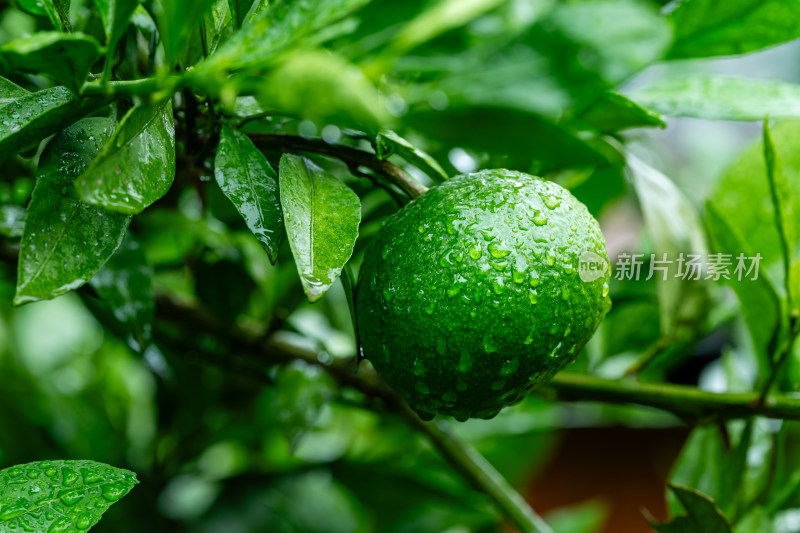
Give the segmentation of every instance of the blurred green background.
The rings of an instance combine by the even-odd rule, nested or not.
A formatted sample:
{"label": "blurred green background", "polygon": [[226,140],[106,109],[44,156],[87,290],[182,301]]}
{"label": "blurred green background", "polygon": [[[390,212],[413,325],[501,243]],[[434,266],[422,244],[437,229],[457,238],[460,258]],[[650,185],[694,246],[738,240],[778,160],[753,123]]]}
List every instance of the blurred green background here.
{"label": "blurred green background", "polygon": [[[116,332],[108,310],[87,290],[13,309],[11,303],[16,283],[16,238],[10,229],[3,238],[0,287],[0,467],[44,459],[91,459],[136,471],[142,483],[94,529],[99,532],[152,532],[457,533],[508,531],[488,498],[465,484],[418,433],[374,399],[339,385],[317,367],[298,361],[287,364],[266,360],[260,373],[239,357],[235,336],[268,337],[316,351],[321,362],[354,359],[357,347],[344,289],[339,281],[320,303],[311,305],[305,299],[287,243],[282,245],[277,266],[272,266],[238,214],[214,183],[211,162],[190,160],[191,146],[179,136],[178,177],[169,194],[133,221],[131,231],[151,270],[158,304],[152,344],[140,354]],[[670,177],[689,207],[700,213],[728,168],[761,133],[758,123],[671,117],[664,128],[583,128],[585,101],[613,86],[623,95],[681,77],[720,73],[800,83],[800,46],[793,42],[744,56],[676,61],[649,66],[632,78],[598,75],[556,18],[546,18],[552,3],[529,0],[487,3],[456,28],[442,27],[428,41],[424,23],[408,24],[426,12],[441,17],[434,2],[395,0],[369,3],[324,43],[368,72],[392,61],[391,74],[380,79],[387,112],[405,137],[431,154],[450,175],[499,166],[543,174],[570,188],[601,221],[612,261],[622,252],[659,252],[659,240],[642,216],[643,193],[625,173],[620,146]],[[661,520],[668,516],[663,486],[669,477],[701,487],[706,477],[718,477],[717,427],[691,431],[676,417],[647,408],[558,403],[533,395],[489,421],[476,420],[452,426],[532,502],[558,533],[650,531],[641,509]],[[641,374],[643,380],[692,384],[713,392],[751,390],[759,360],[737,302],[729,288],[709,283],[667,354]],[[613,284],[614,309],[570,371],[617,378],[665,335],[657,285],[642,281]],[[253,97],[240,97],[234,109],[250,132],[287,133],[363,146],[346,128],[285,116],[264,116]],[[362,198],[362,222],[354,266],[386,216],[398,209],[391,196],[331,159],[317,158],[317,162],[347,182]],[[764,476],[779,432],[785,440],[785,465],[797,465],[795,423],[757,420],[746,462],[754,475]],[[20,157],[6,164],[0,184],[0,200],[7,205],[25,206],[33,186],[33,158]],[[47,22],[0,1],[0,44],[34,32]],[[133,74],[154,28],[140,9],[128,34]],[[798,531],[798,495],[790,494],[782,504],[783,514],[772,526],[775,533]],[[89,2],[72,1],[73,26],[97,31]],[[224,339],[186,314],[184,304],[232,334]],[[39,75],[15,79],[33,88],[51,84]],[[720,432],[735,442],[745,426],[736,422]],[[785,387],[796,391],[797,357],[793,358]],[[395,157],[413,176],[430,185],[430,177]],[[534,26],[533,40],[515,38]],[[684,223],[678,210],[666,222]],[[289,109],[296,103],[269,94]],[[549,90],[563,81],[567,91]]]}

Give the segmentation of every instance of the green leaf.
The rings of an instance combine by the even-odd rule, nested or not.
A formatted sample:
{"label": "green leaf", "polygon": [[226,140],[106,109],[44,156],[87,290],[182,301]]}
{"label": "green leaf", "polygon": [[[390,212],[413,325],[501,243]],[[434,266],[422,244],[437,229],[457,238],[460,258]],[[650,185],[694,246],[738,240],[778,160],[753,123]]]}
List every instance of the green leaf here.
{"label": "green leaf", "polygon": [[688,320],[684,313],[703,313],[702,306],[691,305],[693,298],[705,293],[698,282],[676,277],[678,265],[677,259],[680,253],[685,253],[705,255],[707,250],[703,228],[698,215],[693,206],[685,196],[668,177],[633,156],[629,156],[628,163],[631,170],[630,174],[639,200],[647,229],[653,241],[653,246],[658,254],[667,254],[667,258],[673,261],[667,267],[666,281],[662,276],[658,278],[657,292],[660,306],[662,335],[673,335],[679,324],[697,324],[701,317],[695,316]]}
{"label": "green leaf", "polygon": [[36,300],[52,298],[85,284],[106,262],[121,244],[130,222],[130,217],[87,205],[78,199],[73,187],[74,180],[84,171],[99,152],[103,142],[111,136],[114,122],[106,118],[90,118],[81,121],[61,132],[50,142],[41,157],[36,183],[28,209],[20,250],[17,287],[14,303],[18,305]]}
{"label": "green leaf", "polygon": [[128,237],[120,248],[91,280],[90,284],[120,327],[126,333],[123,338],[134,352],[143,353],[151,342],[154,317],[155,303],[152,282],[153,270],[147,263],[143,250],[137,241]]}
{"label": "green leaf", "polygon": [[796,0],[730,0],[723,2],[715,0],[687,0],[680,3],[669,16],[676,29],[675,43],[669,53],[670,59],[742,54],[792,40],[800,36],[800,3]]}
{"label": "green leaf", "polygon": [[0,207],[0,234],[8,238],[18,238],[22,236],[26,211],[23,207],[15,205],[4,205]]}
{"label": "green leaf", "polygon": [[379,159],[388,159],[392,154],[397,154],[413,164],[423,171],[434,181],[438,183],[446,180],[450,177],[433,157],[413,145],[408,141],[393,131],[389,130],[381,130],[376,137],[375,142],[376,153]]}
{"label": "green leaf", "polygon": [[94,0],[95,5],[100,14],[103,24],[109,56],[113,55],[115,46],[124,33],[128,26],[131,17],[142,0]]}
{"label": "green leaf", "polygon": [[59,131],[78,119],[104,106],[105,100],[97,98],[84,98],[79,101],[66,87],[54,87],[26,95],[7,103],[0,108],[0,161],[6,160],[20,152],[37,145],[42,139]]}
{"label": "green leaf", "polygon": [[631,0],[600,0],[591,2],[573,2],[557,3],[551,13],[508,45],[488,55],[479,47],[461,53],[399,60],[395,70],[415,79],[425,72],[430,77],[438,74],[433,82],[421,84],[405,97],[413,104],[426,106],[434,90],[446,94],[448,108],[482,106],[508,108],[536,114],[557,121],[574,108],[581,109],[594,101],[605,92],[650,64],[661,59],[671,43],[671,27],[651,5]]}
{"label": "green leaf", "polygon": [[70,0],[16,0],[17,5],[23,10],[34,15],[43,16],[47,17],[53,25],[53,27],[62,31],[70,31],[69,13],[70,5]]}
{"label": "green leaf", "polygon": [[[655,8],[647,3],[630,0],[595,0],[590,2],[570,2],[558,4],[550,20],[543,21],[543,25],[554,24],[559,34],[578,46],[575,56],[570,58],[578,64],[560,65],[562,75],[586,69],[598,73],[603,81],[613,86],[661,58],[673,41],[672,29]],[[562,54],[548,46],[552,61],[558,61]]]}
{"label": "green leaf", "polygon": [[333,395],[334,391],[330,377],[317,365],[311,365],[303,361],[295,360],[290,364],[280,369],[275,378],[274,387],[267,396],[269,404],[268,408],[276,419],[277,425],[286,435],[289,441],[290,450],[296,450],[302,439],[317,421],[323,408]]}
{"label": "green leaf", "polygon": [[533,114],[507,109],[480,106],[476,107],[449,108],[439,111],[416,112],[404,118],[404,122],[415,129],[445,144],[500,156],[510,156],[505,166],[529,168],[534,163],[541,172],[555,168],[588,166],[607,163],[620,164],[620,156],[603,141],[585,134],[581,135]]}
{"label": "green leaf", "polygon": [[[724,216],[731,226],[736,228],[743,242],[747,243],[751,251],[760,253],[763,258],[760,272],[769,277],[776,288],[783,287],[782,265],[783,253],[781,238],[775,225],[776,215],[772,202],[764,154],[763,139],[759,139],[737,159],[719,180],[709,198]],[[770,129],[777,156],[781,161],[784,175],[792,191],[800,190],[800,121],[779,121]],[[794,194],[791,199],[793,213],[800,213],[800,196]],[[798,241],[793,245],[798,248]]]}
{"label": "green leaf", "polygon": [[98,42],[90,36],[79,33],[66,34],[58,32],[41,32],[9,42],[0,47],[0,65],[5,63],[11,71],[45,75],[66,86],[76,93],[86,78],[92,65],[101,56],[101,48]]}
{"label": "green leaf", "polygon": [[229,5],[228,0],[216,0],[211,8],[206,14],[204,18],[205,30],[205,44],[207,54],[214,54],[225,33],[231,29],[232,14]]}
{"label": "green leaf", "polygon": [[319,300],[339,276],[342,269],[352,254],[357,237],[361,214],[359,197],[342,182],[331,176],[307,159],[286,153],[281,159],[279,171],[280,194],[287,234],[305,292],[311,302]]}
{"label": "green leaf", "polygon": [[248,13],[253,3],[253,0],[227,0],[230,7],[230,11],[235,28],[240,28],[245,20]]}
{"label": "green leaf", "polygon": [[595,102],[581,114],[580,119],[602,132],[615,132],[637,127],[665,127],[666,123],[661,115],[642,106],[622,95],[614,92],[606,92]]}
{"label": "green leaf", "polygon": [[244,219],[247,225],[267,253],[272,263],[276,262],[283,224],[283,218],[279,196],[278,176],[267,160],[244,133],[225,125],[221,133],[220,141],[215,161],[215,174],[216,180],[223,192],[231,201]]}
{"label": "green leaf", "polygon": [[[754,347],[759,360],[766,370],[772,357],[770,345],[776,332],[780,325],[780,302],[774,288],[766,276],[760,274],[756,280],[747,279],[742,281],[731,279],[728,283],[737,295],[742,313],[753,340]],[[732,224],[713,201],[708,201],[706,205],[706,223],[713,252],[730,254],[735,259],[740,253],[747,257],[754,257],[755,253],[752,248],[742,236],[740,231]]]}
{"label": "green leaf", "polygon": [[686,533],[733,533],[731,525],[720,509],[710,497],[694,489],[680,485],[670,484],[670,488],[687,511],[690,521],[692,525],[692,529],[686,531]]}
{"label": "green leaf", "polygon": [[792,264],[794,260],[795,247],[798,240],[797,222],[794,208],[792,190],[775,147],[771,134],[768,121],[764,121],[763,134],[764,155],[767,169],[767,175],[774,214],[775,223],[781,243],[784,268],[786,295],[792,312],[796,315],[800,314],[800,298],[797,291],[800,290],[800,279],[793,279],[793,273]]}
{"label": "green leaf", "polygon": [[359,68],[340,57],[324,50],[306,50],[292,53],[268,75],[258,96],[259,103],[265,108],[278,110],[283,113],[309,119],[321,125],[332,123],[375,129],[390,120],[378,90],[369,82]]}
{"label": "green leaf", "polygon": [[652,528],[659,533],[698,533],[695,528],[694,522],[689,518],[684,516],[673,517],[669,522],[659,523],[651,523]]}
{"label": "green leaf", "polygon": [[334,23],[344,18],[371,0],[295,0],[271,3],[261,11],[207,61],[196,69],[200,72],[226,71],[266,67],[276,60],[278,53],[300,44],[307,46],[320,43],[332,38],[340,33]]}
{"label": "green leaf", "polygon": [[667,115],[722,120],[759,121],[768,115],[773,118],[788,117],[800,117],[800,86],[782,81],[774,80],[751,79],[717,75],[705,75],[680,78],[668,78],[656,84],[640,89],[629,95],[630,99],[645,107]]}
{"label": "green leaf", "polygon": [[85,531],[94,526],[110,506],[128,494],[138,482],[135,473],[92,461],[83,460],[79,461],[41,461],[12,467],[0,471],[0,501],[4,502],[0,516],[0,532],[24,531],[51,532]]}
{"label": "green leaf", "polygon": [[8,80],[0,76],[0,108],[18,99],[26,96],[30,94],[30,92]]}
{"label": "green leaf", "polygon": [[398,56],[446,32],[464,25],[481,15],[501,5],[504,0],[439,0],[415,18],[409,21],[395,34],[393,39],[389,44],[389,54]]}
{"label": "green leaf", "polygon": [[205,14],[212,6],[215,0],[162,0],[154,5],[157,15],[157,21],[167,63],[174,66],[184,54],[188,46],[194,32],[199,26]]}
{"label": "green leaf", "polygon": [[122,120],[114,135],[106,144],[100,154],[74,184],[83,201],[122,213],[137,214],[163,196],[169,189],[175,177],[175,136],[171,99],[158,104],[134,107]]}

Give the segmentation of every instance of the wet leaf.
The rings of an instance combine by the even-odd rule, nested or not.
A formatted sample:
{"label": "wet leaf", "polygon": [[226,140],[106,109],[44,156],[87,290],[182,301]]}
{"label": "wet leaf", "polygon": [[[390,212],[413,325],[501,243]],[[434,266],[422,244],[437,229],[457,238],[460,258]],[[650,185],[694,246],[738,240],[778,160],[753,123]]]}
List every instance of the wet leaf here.
{"label": "wet leaf", "polygon": [[105,103],[103,99],[95,98],[85,98],[80,101],[65,87],[55,87],[28,94],[5,103],[0,109],[0,161],[6,160],[20,152],[35,146],[44,138],[65,128],[78,119],[100,108]]}
{"label": "wet leaf", "polygon": [[0,76],[0,108],[18,99],[26,96],[30,94],[30,92],[10,81]]}
{"label": "wet leaf", "polygon": [[359,197],[342,182],[327,174],[312,162],[302,157],[286,154],[281,159],[279,172],[280,194],[287,234],[304,289],[310,301],[314,302],[321,298],[339,276],[343,267],[352,254],[357,237],[361,214]]}
{"label": "wet leaf", "polygon": [[75,184],[81,199],[87,203],[104,207],[121,213],[132,214],[139,213],[164,195],[169,189],[175,177],[175,136],[171,100],[152,106],[139,106],[132,109],[122,120],[114,135],[106,144],[100,154],[80,177]]}
{"label": "wet leaf", "polygon": [[105,118],[90,118],[79,122],[58,134],[49,144],[41,156],[36,184],[28,209],[20,250],[16,296],[13,301],[17,305],[37,300],[52,298],[85,284],[106,262],[121,244],[130,222],[130,217],[87,205],[79,200],[74,190],[73,183],[100,151],[104,141],[111,136],[114,122]]}
{"label": "wet leaf", "polygon": [[45,75],[77,93],[87,76],[92,65],[101,56],[101,48],[98,42],[90,36],[79,33],[41,32],[6,43],[0,47],[0,65],[4,61],[11,71]]}
{"label": "wet leaf", "polygon": [[278,176],[265,157],[253,144],[245,134],[236,129],[227,126],[222,129],[220,141],[215,162],[215,179],[225,195],[230,199],[262,246],[273,264],[276,260],[283,226],[283,218],[279,196]]}
{"label": "wet leaf", "polygon": [[139,243],[129,236],[118,250],[98,273],[91,279],[90,284],[121,328],[126,332],[124,339],[135,352],[143,353],[151,342],[155,303],[152,283],[153,269],[147,264],[144,252]]}
{"label": "wet leaf", "polygon": [[53,532],[86,531],[95,525],[110,506],[128,494],[138,482],[135,473],[91,461],[43,461],[16,466],[0,471],[0,532],[22,531]]}

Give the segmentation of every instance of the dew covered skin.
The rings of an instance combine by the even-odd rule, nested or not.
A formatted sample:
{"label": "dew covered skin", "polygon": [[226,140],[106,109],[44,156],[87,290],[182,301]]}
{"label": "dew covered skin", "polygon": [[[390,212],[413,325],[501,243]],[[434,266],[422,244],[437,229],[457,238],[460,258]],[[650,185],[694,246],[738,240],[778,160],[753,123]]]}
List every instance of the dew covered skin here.
{"label": "dew covered skin", "polygon": [[609,271],[595,281],[584,283],[579,276],[579,255],[588,250],[607,260],[605,241],[598,224],[581,203],[559,185],[524,174],[503,169],[457,176],[407,205],[389,220],[366,252],[357,298],[357,317],[365,354],[379,372],[424,419],[440,412],[464,420],[470,417],[492,418],[505,406],[517,402],[527,390],[547,380],[576,357],[609,309],[608,287]]}
{"label": "dew covered skin", "polygon": [[89,461],[43,461],[14,467],[0,471],[0,531],[21,532],[76,533],[88,530],[99,521],[103,513],[114,503],[126,495],[138,482],[132,472]]}

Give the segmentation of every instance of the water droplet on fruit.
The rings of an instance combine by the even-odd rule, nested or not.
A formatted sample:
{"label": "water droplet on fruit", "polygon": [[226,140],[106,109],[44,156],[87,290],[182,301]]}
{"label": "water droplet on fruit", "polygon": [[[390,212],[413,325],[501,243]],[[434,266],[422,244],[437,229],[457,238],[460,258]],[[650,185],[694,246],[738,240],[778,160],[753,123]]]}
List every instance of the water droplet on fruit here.
{"label": "water droplet on fruit", "polygon": [[447,346],[446,341],[444,337],[438,337],[436,342],[436,346],[437,352],[441,355],[445,355],[447,352]]}
{"label": "water droplet on fruit", "polygon": [[391,302],[394,297],[394,291],[389,287],[385,287],[382,292],[384,299],[387,303]]}
{"label": "water droplet on fruit", "polygon": [[547,217],[540,211],[535,209],[535,213],[533,219],[532,219],[534,223],[538,226],[543,226],[547,224]]}
{"label": "water droplet on fruit", "polygon": [[503,278],[497,277],[492,282],[492,288],[495,294],[500,295],[504,293],[506,288],[504,282]]}
{"label": "water droplet on fruit", "polygon": [[465,373],[469,371],[472,365],[473,357],[471,353],[467,350],[462,350],[461,354],[459,359],[458,368],[460,372]]}
{"label": "water droplet on fruit", "polygon": [[550,195],[543,197],[543,201],[546,206],[547,207],[552,210],[556,208],[560,205],[560,199],[555,196]]}
{"label": "water droplet on fruit", "polygon": [[546,263],[550,266],[554,266],[556,257],[554,252],[552,251],[554,250],[548,249],[545,254],[545,259]]}
{"label": "water droplet on fruit", "polygon": [[489,253],[495,258],[498,259],[508,256],[511,252],[501,241],[492,241],[488,246]]}
{"label": "water droplet on fruit", "polygon": [[412,371],[416,376],[420,376],[424,374],[425,370],[424,363],[421,358],[416,358],[413,364]]}
{"label": "water droplet on fruit", "polygon": [[562,344],[560,341],[553,349],[549,355],[552,358],[556,357],[558,353],[562,346]]}
{"label": "water droplet on fruit", "polygon": [[503,362],[500,374],[503,376],[508,376],[514,373],[518,368],[520,362],[518,358],[514,357]]}
{"label": "water droplet on fruit", "polygon": [[492,333],[488,332],[484,335],[483,344],[484,350],[488,353],[493,353],[498,351],[499,347]]}
{"label": "water droplet on fruit", "polygon": [[602,287],[602,297],[605,298],[609,295],[609,286],[608,282],[604,282],[603,286]]}
{"label": "water droplet on fruit", "polygon": [[415,390],[421,394],[426,395],[430,393],[430,389],[425,383],[421,381],[417,381],[415,385]]}

